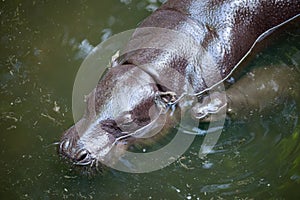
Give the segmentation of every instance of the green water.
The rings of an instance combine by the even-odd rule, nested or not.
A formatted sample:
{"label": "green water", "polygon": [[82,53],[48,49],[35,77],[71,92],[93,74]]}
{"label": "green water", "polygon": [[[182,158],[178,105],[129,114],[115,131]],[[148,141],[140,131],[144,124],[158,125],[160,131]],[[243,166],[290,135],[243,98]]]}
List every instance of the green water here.
{"label": "green water", "polygon": [[[108,169],[103,175],[99,174],[89,177],[73,170],[58,157],[55,146],[50,144],[58,141],[63,131],[73,123],[71,105],[72,89],[77,70],[90,49],[110,35],[136,27],[141,20],[151,13],[151,9],[159,5],[156,1],[105,0],[99,1],[7,1],[1,0],[0,5],[1,28],[0,41],[0,131],[1,150],[0,169],[0,199],[298,199],[300,195],[300,124],[297,120],[299,116],[299,110],[294,109],[298,103],[288,105],[281,113],[269,118],[228,124],[222,134],[213,154],[201,159],[197,156],[203,137],[197,137],[192,146],[180,160],[161,170],[145,174],[130,174]],[[259,54],[257,60],[251,65],[277,62],[300,67],[300,31],[287,32],[285,38],[263,54]]]}

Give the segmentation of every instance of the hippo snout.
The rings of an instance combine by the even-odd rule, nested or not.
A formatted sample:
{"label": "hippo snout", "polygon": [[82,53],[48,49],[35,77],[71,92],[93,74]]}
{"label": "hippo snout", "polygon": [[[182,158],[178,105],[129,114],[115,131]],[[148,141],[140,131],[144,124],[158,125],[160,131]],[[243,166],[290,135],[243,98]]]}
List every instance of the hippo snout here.
{"label": "hippo snout", "polygon": [[91,154],[87,149],[78,147],[79,146],[74,147],[71,145],[74,145],[74,139],[70,138],[65,138],[60,142],[59,149],[59,153],[63,156],[67,158],[72,161],[75,165],[88,165],[92,164],[93,160],[94,160],[91,155]]}
{"label": "hippo snout", "polygon": [[92,167],[95,166],[99,166],[99,161],[102,161],[106,159],[111,159],[108,155],[113,147],[118,145],[114,143],[116,140],[115,136],[120,134],[118,129],[115,123],[111,123],[110,124],[111,120],[106,120],[102,121],[98,120],[89,121],[83,118],[64,133],[59,145],[58,153],[67,160],[71,161],[74,165],[79,166],[88,166]]}

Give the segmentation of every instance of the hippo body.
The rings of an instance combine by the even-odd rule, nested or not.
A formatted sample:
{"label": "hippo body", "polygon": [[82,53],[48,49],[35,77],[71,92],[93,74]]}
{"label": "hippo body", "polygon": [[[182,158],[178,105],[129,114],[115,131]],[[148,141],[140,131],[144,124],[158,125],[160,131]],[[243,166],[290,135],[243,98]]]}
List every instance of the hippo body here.
{"label": "hippo body", "polygon": [[[74,165],[93,165],[118,156],[137,140],[133,135],[142,135],[162,126],[162,132],[167,131],[176,122],[176,111],[180,110],[180,104],[176,103],[179,96],[187,92],[186,88],[192,88],[191,93],[199,95],[225,80],[253,49],[255,44],[277,27],[298,17],[300,12],[300,4],[298,0],[267,1],[263,0],[170,0],[143,21],[133,35],[115,67],[110,68],[87,99],[87,109],[83,118],[63,133],[58,152],[63,156],[73,161]],[[158,48],[146,48],[149,42],[162,39],[168,41],[163,44],[173,46],[179,42],[178,38],[164,38],[154,32],[148,32],[152,27],[161,30],[170,30],[176,33],[181,33],[192,40],[192,44],[197,47],[195,51],[201,50],[195,62],[190,62],[185,53],[192,52],[188,47],[177,46],[178,50],[175,54]],[[169,105],[173,105],[175,114],[169,115],[162,124],[160,116],[167,111]],[[111,153],[113,145],[119,151]],[[145,41],[138,44],[134,41]]]}
{"label": "hippo body", "polygon": [[[207,1],[195,0],[170,0],[142,22],[139,28],[150,27],[159,27],[174,30],[192,37],[195,41],[199,48],[204,48],[204,53],[203,57],[211,56],[212,62],[208,65],[204,63],[196,63],[199,65],[191,65],[182,58],[167,56],[162,56],[153,49],[144,49],[135,51],[132,55],[126,56],[125,62],[139,66],[152,61],[159,64],[154,65],[155,69],[149,68],[143,68],[143,70],[152,75],[157,83],[166,75],[170,73],[167,69],[172,68],[180,72],[182,76],[189,77],[184,80],[189,82],[196,92],[200,92],[214,85],[229,76],[251,51],[255,44],[271,33],[273,28],[292,19],[299,15],[300,5],[298,0],[287,1],[243,0],[239,1],[233,0],[211,0]],[[132,40],[145,37],[145,32],[140,34],[138,29],[137,33],[133,35]],[[154,41],[159,36],[153,34]],[[169,77],[175,77],[172,73]]]}

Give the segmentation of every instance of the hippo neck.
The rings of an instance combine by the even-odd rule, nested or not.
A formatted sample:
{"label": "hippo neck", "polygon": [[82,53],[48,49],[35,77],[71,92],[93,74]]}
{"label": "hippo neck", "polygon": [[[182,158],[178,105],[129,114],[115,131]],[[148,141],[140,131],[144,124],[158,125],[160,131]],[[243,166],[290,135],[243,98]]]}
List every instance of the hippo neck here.
{"label": "hippo neck", "polygon": [[[299,16],[300,10],[298,1],[275,1],[255,0],[251,1],[247,0],[226,0],[221,1],[193,0],[174,0],[168,2],[150,16],[138,28],[151,27],[165,28],[183,33],[192,37],[203,51],[202,57],[209,58],[210,61],[208,65],[205,59],[196,65],[188,63],[184,58],[172,55],[168,57],[168,55],[161,56],[159,50],[149,49],[136,50],[133,54],[127,55],[126,61],[139,66],[151,62],[155,62],[155,65],[149,65],[143,68],[147,72],[152,75],[158,83],[166,74],[169,74],[168,69],[171,68],[179,72],[184,77],[185,81],[189,81],[196,92],[200,92],[214,85],[230,75],[233,70],[250,51],[260,36],[269,30]],[[137,30],[131,39],[134,40],[146,35]],[[153,40],[159,36],[153,33]]]}

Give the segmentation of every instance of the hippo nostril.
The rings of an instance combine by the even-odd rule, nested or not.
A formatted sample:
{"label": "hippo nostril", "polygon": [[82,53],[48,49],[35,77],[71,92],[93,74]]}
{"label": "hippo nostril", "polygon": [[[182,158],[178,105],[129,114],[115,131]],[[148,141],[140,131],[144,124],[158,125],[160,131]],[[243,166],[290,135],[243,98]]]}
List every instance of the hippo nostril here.
{"label": "hippo nostril", "polygon": [[67,139],[63,139],[65,140],[62,140],[59,146],[59,152],[62,153],[66,153],[68,150],[70,146],[70,141]]}
{"label": "hippo nostril", "polygon": [[77,153],[75,158],[76,162],[76,164],[82,165],[86,165],[91,163],[92,161],[89,151],[85,150],[87,149],[83,149],[81,150]]}

